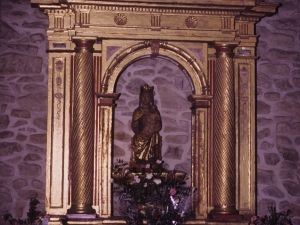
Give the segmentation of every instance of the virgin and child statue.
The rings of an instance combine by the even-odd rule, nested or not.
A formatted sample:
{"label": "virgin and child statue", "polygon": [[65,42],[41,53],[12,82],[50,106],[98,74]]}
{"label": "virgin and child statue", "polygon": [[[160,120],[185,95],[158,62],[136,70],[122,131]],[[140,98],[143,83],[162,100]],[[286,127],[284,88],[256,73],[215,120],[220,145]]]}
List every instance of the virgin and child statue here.
{"label": "virgin and child statue", "polygon": [[139,98],[139,106],[134,110],[131,124],[134,135],[131,142],[132,153],[130,161],[130,167],[137,169],[145,168],[146,165],[151,166],[157,165],[157,162],[161,162],[161,151],[162,139],[159,133],[162,127],[161,117],[156,105],[154,103],[154,93],[153,88],[146,84],[143,86],[141,86]]}

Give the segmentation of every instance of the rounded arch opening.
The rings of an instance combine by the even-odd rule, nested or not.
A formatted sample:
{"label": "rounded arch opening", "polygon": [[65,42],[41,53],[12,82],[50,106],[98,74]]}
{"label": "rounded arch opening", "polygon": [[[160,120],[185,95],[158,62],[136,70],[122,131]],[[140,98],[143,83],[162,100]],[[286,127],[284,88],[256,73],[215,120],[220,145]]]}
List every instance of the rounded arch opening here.
{"label": "rounded arch opening", "polygon": [[[131,139],[134,134],[131,128],[131,123],[133,112],[139,105],[139,99],[140,87],[147,83],[150,86],[154,86],[154,102],[157,106],[162,118],[162,130],[159,132],[162,137],[162,157],[164,161],[164,168],[168,170],[176,169],[191,174],[191,104],[186,97],[193,93],[193,87],[188,75],[177,62],[169,58],[163,57],[141,57],[135,60],[122,71],[117,79],[114,92],[122,94],[116,102],[114,125],[114,133],[113,162],[117,159],[122,159],[126,162],[130,162],[131,148]],[[115,205],[118,203],[114,202],[113,214],[118,215]]]}

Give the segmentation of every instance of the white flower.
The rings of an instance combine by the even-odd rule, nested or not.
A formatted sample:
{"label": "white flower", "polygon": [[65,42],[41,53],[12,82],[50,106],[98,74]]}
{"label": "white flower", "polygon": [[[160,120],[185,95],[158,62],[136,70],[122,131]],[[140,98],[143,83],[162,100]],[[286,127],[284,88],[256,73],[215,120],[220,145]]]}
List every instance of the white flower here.
{"label": "white flower", "polygon": [[112,177],[110,180],[111,183],[114,183],[114,179]]}
{"label": "white flower", "polygon": [[146,179],[150,179],[148,180],[152,179],[153,175],[152,173],[147,173],[146,178]]}
{"label": "white flower", "polygon": [[129,171],[127,168],[124,172],[124,174],[127,174]]}
{"label": "white flower", "polygon": [[161,164],[162,162],[162,161],[158,159],[156,162],[157,164]]}
{"label": "white flower", "polygon": [[145,184],[142,186],[147,187],[147,183],[143,183]]}
{"label": "white flower", "polygon": [[156,178],[152,180],[154,181],[153,182],[157,184],[160,184],[161,182],[161,180]]}
{"label": "white flower", "polygon": [[136,182],[136,183],[140,183],[141,179],[140,178],[137,174],[136,176],[135,174],[134,179]]}
{"label": "white flower", "polygon": [[146,164],[146,168],[150,168],[150,164]]}

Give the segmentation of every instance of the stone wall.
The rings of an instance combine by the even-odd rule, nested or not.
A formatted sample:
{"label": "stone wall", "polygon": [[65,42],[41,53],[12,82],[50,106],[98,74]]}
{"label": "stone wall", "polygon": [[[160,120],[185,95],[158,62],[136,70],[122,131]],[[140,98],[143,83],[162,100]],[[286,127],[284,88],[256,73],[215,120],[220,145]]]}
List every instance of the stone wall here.
{"label": "stone wall", "polygon": [[48,61],[46,51],[47,43],[45,30],[48,26],[48,19],[40,10],[31,8],[29,0],[10,0],[12,1],[1,0],[0,44],[0,215],[6,210],[10,211],[14,217],[25,218],[28,211],[29,197],[36,197],[40,200],[39,209],[44,211],[45,185],[45,162],[46,140],[47,93],[47,67]]}
{"label": "stone wall", "polygon": [[267,2],[282,3],[277,14],[271,17],[262,19],[257,25],[257,34],[259,35],[258,52],[259,58],[257,68],[258,73],[257,82],[257,167],[258,215],[267,214],[267,205],[273,205],[277,207],[277,210],[292,209],[294,217],[294,224],[300,224],[300,162],[299,158],[300,150],[300,44],[299,40],[300,22],[300,4],[298,0],[269,0]]}
{"label": "stone wall", "polygon": [[[45,29],[48,22],[47,18],[37,9],[31,8],[29,0],[1,0],[0,45],[0,213],[8,209],[14,216],[25,218],[28,207],[29,197],[36,196],[42,202],[40,210],[44,209],[45,182],[46,121],[47,109],[47,62]],[[294,224],[300,224],[300,164],[299,159],[300,149],[300,54],[299,46],[300,4],[298,0],[268,0],[269,2],[282,3],[278,13],[274,16],[262,19],[257,25],[257,34],[260,35],[258,46],[258,53],[260,57],[258,61],[257,94],[258,105],[257,112],[257,189],[258,215],[267,213],[267,206],[271,204],[276,206],[279,210],[289,208],[293,210]],[[133,82],[139,85],[145,82],[157,87],[155,98],[165,123],[162,132],[165,142],[163,146],[163,156],[169,169],[177,168],[186,171],[186,166],[189,161],[189,143],[185,141],[190,129],[189,125],[190,113],[180,106],[187,107],[188,102],[181,101],[190,93],[190,88],[184,74],[171,62],[158,58],[154,59],[148,58],[137,62],[129,67],[122,75],[118,82],[117,91],[126,91],[131,100],[124,100],[125,94],[121,96],[116,109],[117,123],[115,137],[115,158],[129,157],[128,153],[131,133],[130,128],[131,113],[138,104],[138,91],[132,86]],[[163,78],[162,73],[173,80],[169,83]],[[175,97],[174,105],[167,101]],[[159,76],[150,78],[149,74],[156,74]],[[171,93],[171,97],[166,97],[164,93]]]}

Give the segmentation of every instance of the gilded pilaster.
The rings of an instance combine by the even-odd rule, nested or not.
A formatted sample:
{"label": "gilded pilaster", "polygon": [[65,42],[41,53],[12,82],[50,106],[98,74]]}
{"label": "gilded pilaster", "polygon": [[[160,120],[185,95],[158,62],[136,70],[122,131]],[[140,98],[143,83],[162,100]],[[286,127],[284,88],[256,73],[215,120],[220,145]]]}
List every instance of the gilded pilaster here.
{"label": "gilded pilaster", "polygon": [[213,185],[214,189],[213,198],[213,202],[214,208],[211,212],[212,217],[215,218],[219,215],[227,216],[230,215],[239,214],[235,207],[236,176],[235,159],[235,101],[234,78],[233,50],[235,46],[233,45],[222,44],[220,45],[216,45],[216,70],[214,82],[214,117],[213,150],[214,148],[213,157]]}
{"label": "gilded pilaster", "polygon": [[192,187],[203,187],[198,189],[197,203],[198,201],[197,207],[195,207],[195,215],[196,219],[205,219],[207,216],[207,210],[209,190],[202,185],[208,182],[206,174],[207,172],[208,164],[207,166],[208,152],[204,150],[209,148],[209,144],[208,139],[210,132],[210,123],[209,118],[212,96],[210,95],[191,95],[187,98],[192,104],[191,111],[192,109],[192,130],[194,131],[192,134],[192,172],[191,174],[192,178]]}
{"label": "gilded pilaster", "polygon": [[110,184],[111,176],[111,157],[112,153],[113,121],[113,115],[115,104],[114,102],[119,98],[120,94],[114,93],[97,93],[99,109],[99,139],[98,137],[99,145],[96,156],[98,161],[96,170],[99,172],[99,176],[97,179],[99,189],[96,192],[98,202],[96,204],[100,205],[99,216],[103,218],[107,218],[111,216],[111,208],[112,204],[111,191],[111,182]]}
{"label": "gilded pilaster", "polygon": [[96,39],[92,38],[77,38],[73,39],[76,45],[75,52],[74,82],[73,115],[72,127],[71,148],[71,207],[68,211],[68,214],[95,214],[95,210],[92,208],[93,200],[93,176],[94,168],[93,170],[94,152],[94,109],[93,104],[94,100],[93,89],[93,45]]}

